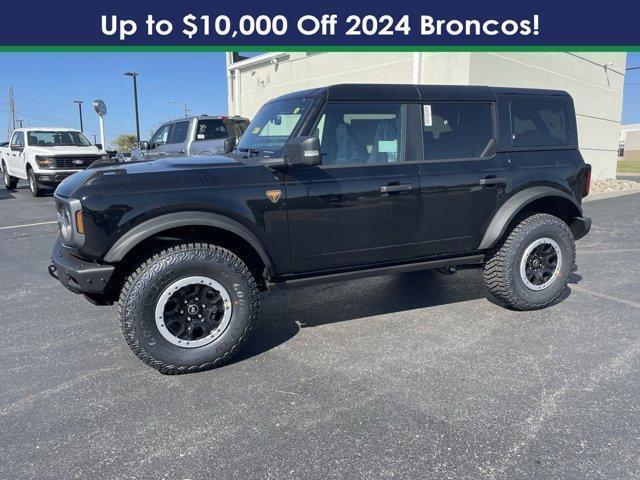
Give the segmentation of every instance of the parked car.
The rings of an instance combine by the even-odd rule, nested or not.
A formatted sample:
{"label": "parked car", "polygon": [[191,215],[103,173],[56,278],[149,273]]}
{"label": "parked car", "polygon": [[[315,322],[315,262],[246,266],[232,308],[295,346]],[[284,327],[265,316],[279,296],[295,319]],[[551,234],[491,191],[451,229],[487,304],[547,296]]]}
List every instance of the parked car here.
{"label": "parked car", "polygon": [[213,116],[202,115],[198,116],[182,118],[165,123],[158,128],[149,141],[142,141],[140,147],[131,151],[131,161],[150,160],[163,156],[178,157],[182,156],[209,155],[228,152],[235,147],[237,139],[241,137],[249,123],[247,118],[235,116],[230,117],[224,116]]}
{"label": "parked car", "polygon": [[2,151],[2,167],[5,186],[8,189],[15,189],[19,179],[28,180],[30,189],[33,196],[40,196],[48,189],[54,189],[63,180],[69,176],[86,168],[95,161],[107,158],[106,153],[98,146],[94,145],[79,131],[73,129],[57,128],[24,128],[16,129],[12,134],[9,147]]}
{"label": "parked car", "polygon": [[566,286],[574,265],[575,241],[588,233],[592,222],[582,214],[581,201],[589,192],[591,167],[584,162],[579,151],[573,100],[562,91],[456,86],[340,85],[292,93],[266,103],[253,119],[234,154],[180,159],[170,158],[87,170],[64,181],[55,194],[62,232],[53,250],[50,271],[64,286],[98,304],[119,303],[119,317],[127,343],[140,359],[163,373],[183,373],[221,365],[237,350],[257,318],[259,292],[370,276],[427,269],[481,268],[488,290],[504,305],[520,310],[540,309],[555,301]]}

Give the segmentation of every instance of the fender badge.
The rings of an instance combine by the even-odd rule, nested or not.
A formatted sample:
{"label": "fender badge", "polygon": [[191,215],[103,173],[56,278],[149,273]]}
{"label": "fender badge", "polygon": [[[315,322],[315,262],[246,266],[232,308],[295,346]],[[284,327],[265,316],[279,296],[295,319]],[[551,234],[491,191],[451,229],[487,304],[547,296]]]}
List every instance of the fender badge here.
{"label": "fender badge", "polygon": [[270,190],[266,192],[266,195],[271,201],[274,204],[278,202],[282,194],[283,193],[279,190]]}

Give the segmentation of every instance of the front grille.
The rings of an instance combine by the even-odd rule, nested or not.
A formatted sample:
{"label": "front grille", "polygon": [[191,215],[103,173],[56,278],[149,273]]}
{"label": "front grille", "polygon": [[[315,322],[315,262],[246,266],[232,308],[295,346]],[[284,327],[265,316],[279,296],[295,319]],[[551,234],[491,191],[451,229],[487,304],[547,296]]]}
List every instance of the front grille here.
{"label": "front grille", "polygon": [[85,169],[95,161],[102,157],[99,155],[92,155],[88,156],[75,156],[53,157],[55,161],[55,168],[60,169]]}

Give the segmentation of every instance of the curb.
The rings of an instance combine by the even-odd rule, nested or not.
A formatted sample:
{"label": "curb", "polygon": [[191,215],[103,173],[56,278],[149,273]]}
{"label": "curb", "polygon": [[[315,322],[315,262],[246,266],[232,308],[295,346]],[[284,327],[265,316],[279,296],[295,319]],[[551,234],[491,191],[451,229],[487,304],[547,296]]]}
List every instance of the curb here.
{"label": "curb", "polygon": [[591,194],[584,198],[582,203],[586,203],[588,202],[618,197],[623,196],[636,194],[640,193],[640,188],[635,188],[631,189],[606,192],[598,193]]}

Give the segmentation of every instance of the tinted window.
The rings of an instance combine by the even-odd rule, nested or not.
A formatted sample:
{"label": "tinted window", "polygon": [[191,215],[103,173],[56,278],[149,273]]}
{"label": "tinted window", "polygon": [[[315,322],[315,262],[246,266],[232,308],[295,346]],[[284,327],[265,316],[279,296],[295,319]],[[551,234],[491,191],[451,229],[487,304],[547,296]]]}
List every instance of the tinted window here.
{"label": "tinted window", "polygon": [[202,140],[225,139],[230,136],[228,133],[225,123],[220,119],[209,119],[205,120],[199,120],[196,135],[196,140]]}
{"label": "tinted window", "polygon": [[170,136],[171,124],[163,126],[156,132],[152,138],[150,143],[152,148],[156,148],[167,143]]}
{"label": "tinted window", "polygon": [[329,103],[325,108],[314,132],[320,139],[323,158],[322,165],[344,165],[373,163],[393,163],[402,161],[403,106],[399,104],[359,104]]}
{"label": "tinted window", "polygon": [[423,134],[424,158],[428,160],[464,158],[480,158],[493,137],[492,106],[487,103],[439,102],[423,105]]}
{"label": "tinted window", "polygon": [[171,140],[171,143],[182,143],[186,141],[189,125],[190,121],[186,121],[182,122],[178,122],[174,124],[173,129]]}
{"label": "tinted window", "polygon": [[514,146],[546,146],[563,145],[569,143],[567,132],[567,111],[565,102],[541,101],[514,101],[510,103],[511,117],[512,138]]}

